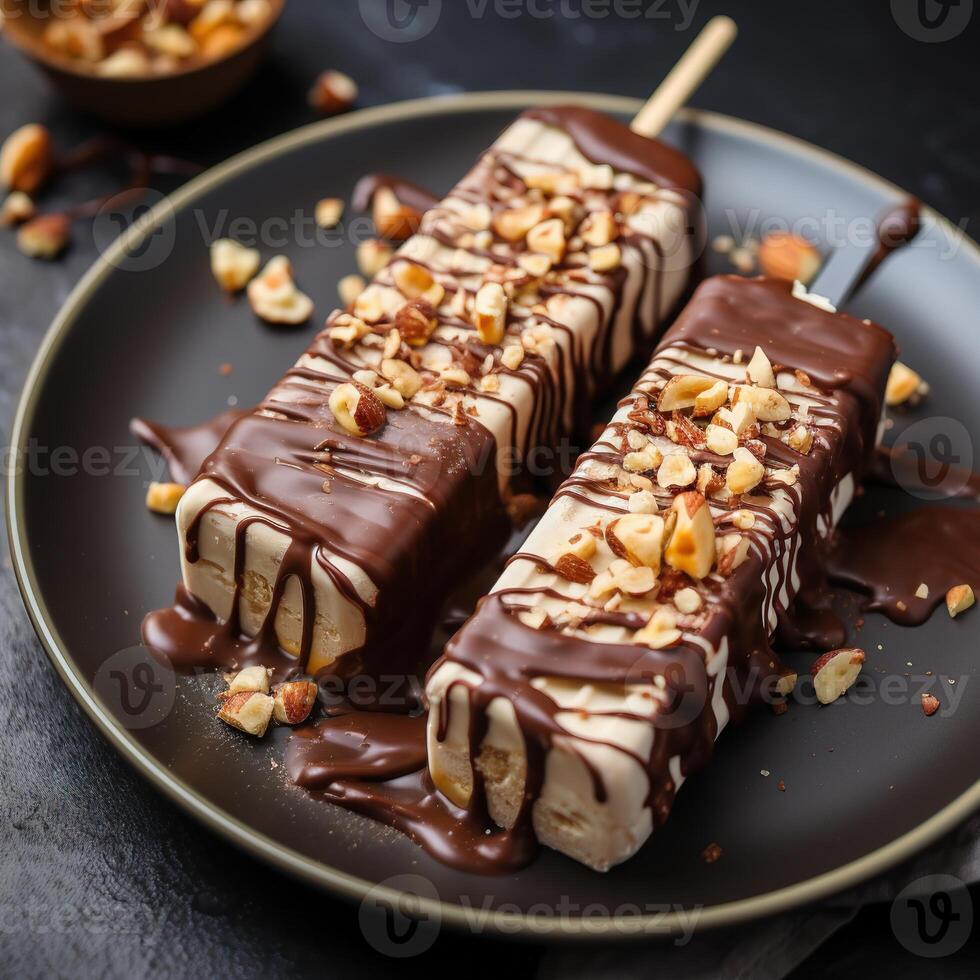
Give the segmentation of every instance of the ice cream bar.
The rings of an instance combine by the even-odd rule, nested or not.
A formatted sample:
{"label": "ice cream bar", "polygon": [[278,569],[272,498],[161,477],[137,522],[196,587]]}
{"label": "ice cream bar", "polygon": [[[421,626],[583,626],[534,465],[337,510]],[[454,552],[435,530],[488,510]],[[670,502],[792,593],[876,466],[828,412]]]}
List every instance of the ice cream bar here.
{"label": "ice cream bar", "polygon": [[877,439],[885,381],[896,353],[892,336],[881,327],[834,311],[829,304],[784,281],[717,276],[701,285],[604,433],[559,491],[539,524],[477,611],[454,638],[427,681],[429,771],[436,786],[458,806],[485,807],[492,819],[602,871],[630,857],[666,818],[681,782],[709,758],[718,733],[755,703],[786,694],[796,679],[770,648],[775,635],[799,641],[803,603],[822,584],[824,544],[869,464]]}
{"label": "ice cream bar", "polygon": [[491,555],[507,537],[505,507],[513,478],[534,446],[552,446],[584,417],[592,398],[637,351],[652,347],[660,325],[687,285],[694,255],[698,174],[683,155],[600,115],[579,108],[549,108],[525,113],[505,131],[450,194],[423,217],[419,229],[348,308],[330,315],[325,328],[254,412],[235,423],[182,499],[177,516],[184,579],[175,608],[148,616],[143,633],[148,644],[197,665],[259,663],[342,674],[398,672],[416,664],[447,588]]}

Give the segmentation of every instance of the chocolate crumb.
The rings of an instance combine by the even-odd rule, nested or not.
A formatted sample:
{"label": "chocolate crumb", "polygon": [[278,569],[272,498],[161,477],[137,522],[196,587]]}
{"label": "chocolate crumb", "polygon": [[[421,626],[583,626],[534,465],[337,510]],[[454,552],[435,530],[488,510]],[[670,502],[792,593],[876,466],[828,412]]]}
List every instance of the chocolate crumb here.
{"label": "chocolate crumb", "polygon": [[784,780],[780,779],[777,783],[777,790],[781,792],[786,792],[786,785]]}
{"label": "chocolate crumb", "polygon": [[774,714],[778,716],[786,713],[788,709],[788,702],[785,700],[776,700],[778,701],[773,701],[771,707]]}
{"label": "chocolate crumb", "polygon": [[709,864],[713,864],[722,856],[723,850],[717,843],[713,842],[706,847],[702,853],[702,857],[705,862]]}

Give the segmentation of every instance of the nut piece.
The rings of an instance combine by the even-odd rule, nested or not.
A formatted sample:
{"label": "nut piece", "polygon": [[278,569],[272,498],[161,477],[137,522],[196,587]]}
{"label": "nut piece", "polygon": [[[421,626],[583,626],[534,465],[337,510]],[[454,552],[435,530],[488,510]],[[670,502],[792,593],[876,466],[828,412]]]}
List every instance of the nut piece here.
{"label": "nut piece", "polygon": [[524,253],[518,256],[517,261],[520,268],[530,276],[534,278],[543,278],[550,270],[552,266],[552,261],[550,257],[546,255],[533,253]]}
{"label": "nut piece", "polygon": [[598,273],[613,271],[620,266],[622,257],[620,248],[616,243],[611,243],[592,250],[589,255],[589,263],[592,270]]}
{"label": "nut piece", "polygon": [[286,725],[296,725],[306,720],[309,715],[316,700],[318,691],[317,684],[311,681],[302,680],[283,683],[277,687],[274,693],[274,703],[273,714],[276,721]]}
{"label": "nut piece", "polygon": [[396,312],[394,324],[403,340],[409,345],[418,347],[424,345],[437,327],[438,323],[433,307],[427,301],[419,299],[406,303]]}
{"label": "nut piece", "polygon": [[709,424],[705,431],[706,446],[712,452],[720,456],[732,455],[738,446],[738,437],[732,430],[719,425]]}
{"label": "nut piece", "polygon": [[585,243],[597,248],[607,245],[617,237],[618,230],[614,215],[608,211],[590,213],[582,222],[578,229],[578,233]]}
{"label": "nut piece", "polygon": [[[150,61],[144,52],[142,48],[130,47],[121,47],[95,66],[98,75],[108,78],[132,78],[147,74],[150,69]],[[203,46],[201,53],[205,53]]]}
{"label": "nut piece", "polygon": [[397,288],[408,299],[424,299],[434,307],[438,307],[442,302],[445,296],[445,288],[435,280],[427,268],[416,263],[408,261],[400,262],[394,267],[392,277]]}
{"label": "nut piece", "polygon": [[167,515],[173,515],[176,511],[179,501],[186,490],[186,485],[175,483],[166,483],[150,482],[146,497],[146,505],[148,509],[156,513]]}
{"label": "nut piece", "polygon": [[328,403],[329,409],[343,429],[355,436],[364,437],[380,429],[386,422],[386,411],[384,405],[374,393],[364,385],[346,382],[337,386],[331,394]]}
{"label": "nut piece", "polygon": [[923,384],[922,377],[902,362],[895,362],[890,371],[885,390],[885,401],[888,406],[896,406],[904,403],[921,391]]}
{"label": "nut piece", "polygon": [[50,134],[47,128],[39,124],[29,124],[21,127],[8,136],[0,149],[0,179],[8,189],[32,194],[40,188],[49,176],[53,165],[53,155]]}
{"label": "nut piece", "polygon": [[276,256],[268,262],[261,274],[248,283],[247,296],[254,312],[266,322],[295,325],[307,321],[313,312],[313,301],[296,287],[293,277],[291,264],[286,256]]}
{"label": "nut piece", "polygon": [[726,484],[730,492],[737,495],[748,493],[761,482],[765,474],[765,468],[747,448],[739,447],[734,450],[734,460],[728,467],[726,471]]}
{"label": "nut piece", "polygon": [[972,587],[968,584],[960,584],[949,589],[946,595],[946,604],[950,617],[955,617],[960,613],[974,605],[975,601],[975,596]]}
{"label": "nut piece", "polygon": [[365,336],[370,332],[370,327],[360,319],[350,314],[343,313],[336,317],[329,328],[328,335],[330,339],[348,348]]}
{"label": "nut piece", "polygon": [[501,364],[509,370],[516,371],[522,364],[524,357],[524,347],[519,344],[510,344],[503,348],[501,355]]}
{"label": "nut piece", "polygon": [[563,548],[562,554],[571,555],[585,561],[589,560],[596,554],[596,546],[595,539],[591,533],[587,531],[580,531],[571,536]]}
{"label": "nut piece", "polygon": [[681,638],[681,632],[676,627],[676,617],[673,611],[666,607],[660,607],[651,617],[647,624],[634,635],[634,642],[644,644],[654,649],[662,649],[677,643]]}
{"label": "nut piece", "polygon": [[417,230],[422,217],[420,212],[400,202],[393,191],[387,187],[380,187],[375,191],[372,201],[372,216],[378,234],[387,239],[395,241],[402,241],[411,237]]}
{"label": "nut piece", "polygon": [[775,687],[775,693],[785,697],[792,693],[798,680],[798,674],[794,671],[789,671],[780,676],[776,682]]}
{"label": "nut piece", "polygon": [[697,475],[696,469],[688,454],[681,452],[676,452],[665,456],[657,471],[657,481],[660,486],[665,489],[672,487],[686,487],[695,482]]}
{"label": "nut piece", "polygon": [[70,219],[64,214],[45,214],[28,221],[19,228],[17,235],[17,246],[22,253],[32,258],[53,259],[67,246],[70,238]]}
{"label": "nut piece", "polygon": [[756,346],[752,357],[746,369],[746,375],[749,381],[766,388],[776,388],[776,380],[770,361],[761,347]]}
{"label": "nut piece", "polygon": [[665,520],[658,515],[630,513],[610,522],[605,529],[605,539],[612,552],[619,558],[625,559],[634,566],[650,567],[655,573],[660,571],[665,529]]}
{"label": "nut piece", "polygon": [[241,692],[232,695],[225,700],[217,715],[218,719],[237,729],[257,737],[264,736],[274,711],[274,700],[270,695],[254,692]]}
{"label": "nut piece", "polygon": [[315,220],[320,227],[327,230],[334,228],[339,222],[344,212],[344,202],[337,198],[325,198],[317,202],[315,209]]}
{"label": "nut piece", "polygon": [[422,379],[418,372],[408,363],[399,359],[389,358],[383,358],[380,367],[380,372],[383,377],[390,382],[393,388],[401,394],[404,399],[410,399],[420,390],[422,383]]}
{"label": "nut piece", "polygon": [[242,692],[256,692],[264,694],[269,693],[269,671],[261,665],[254,665],[243,669],[231,680],[227,693],[231,695]]}
{"label": "nut piece", "polygon": [[693,407],[696,401],[697,396],[714,388],[716,383],[713,379],[694,375],[676,375],[670,378],[660,393],[657,402],[657,409],[661,412],[668,412]]}
{"label": "nut piece", "polygon": [[210,247],[210,260],[212,273],[221,288],[232,293],[242,290],[255,275],[262,259],[258,250],[245,247],[236,241],[226,238],[213,241]]}
{"label": "nut piece", "polygon": [[783,231],[775,231],[766,234],[759,246],[758,261],[764,274],[775,278],[792,281],[797,280],[805,285],[811,281],[820,267],[822,260],[820,252],[811,244],[799,236]]}
{"label": "nut piece", "polygon": [[693,579],[700,580],[710,572],[716,556],[714,526],[709,507],[703,495],[695,491],[689,491],[679,495],[673,502],[671,509],[676,515],[676,526],[663,556],[670,566],[689,575]]}
{"label": "nut piece", "polygon": [[640,490],[630,495],[627,502],[629,513],[634,514],[655,514],[659,511],[655,495],[650,490]]}
{"label": "nut piece", "polygon": [[342,304],[347,308],[352,305],[366,288],[366,283],[363,277],[357,274],[350,274],[341,278],[338,282],[338,295]]}
{"label": "nut piece", "polygon": [[308,98],[309,103],[314,110],[324,115],[336,114],[349,108],[357,98],[359,90],[357,84],[346,74],[333,70],[327,70],[319,75],[309,93]]}
{"label": "nut piece", "polygon": [[588,584],[595,578],[596,574],[594,570],[587,561],[572,554],[564,554],[556,560],[554,567],[555,573],[569,581],[581,584]]}
{"label": "nut piece", "polygon": [[32,219],[37,212],[33,201],[28,195],[20,191],[13,191],[6,198],[0,208],[0,224],[7,226],[19,224]]}
{"label": "nut piece", "polygon": [[775,389],[745,386],[736,386],[733,391],[732,398],[733,411],[740,406],[747,407],[758,421],[768,422],[787,421],[791,415],[791,407],[786,399]]}
{"label": "nut piece", "polygon": [[861,671],[866,658],[863,650],[856,648],[843,648],[825,653],[815,661],[811,668],[811,672],[817,697],[822,704],[828,704],[838,699],[853,685]]}
{"label": "nut piece", "polygon": [[473,311],[473,322],[481,341],[487,344],[496,345],[501,343],[505,331],[507,315],[507,298],[502,285],[495,282],[485,282],[476,293]]}
{"label": "nut piece", "polygon": [[533,227],[526,235],[527,244],[532,251],[546,255],[555,263],[560,262],[564,255],[566,246],[564,223],[559,218],[552,218],[541,222]]}
{"label": "nut piece", "polygon": [[693,415],[697,417],[709,416],[727,402],[729,393],[728,385],[723,381],[719,380],[709,388],[704,390],[695,397],[693,408]]}
{"label": "nut piece", "polygon": [[675,605],[679,612],[683,614],[692,614],[698,610],[702,604],[702,599],[700,594],[694,589],[689,586],[679,590],[674,594],[673,599]]}
{"label": "nut piece", "polygon": [[502,238],[511,242],[517,242],[525,238],[529,231],[544,220],[546,216],[546,209],[540,205],[529,205],[523,207],[503,210],[497,213],[492,222],[494,231]]}
{"label": "nut piece", "polygon": [[391,246],[379,239],[368,239],[358,245],[356,252],[357,263],[360,271],[364,276],[372,278],[388,265],[393,253]]}

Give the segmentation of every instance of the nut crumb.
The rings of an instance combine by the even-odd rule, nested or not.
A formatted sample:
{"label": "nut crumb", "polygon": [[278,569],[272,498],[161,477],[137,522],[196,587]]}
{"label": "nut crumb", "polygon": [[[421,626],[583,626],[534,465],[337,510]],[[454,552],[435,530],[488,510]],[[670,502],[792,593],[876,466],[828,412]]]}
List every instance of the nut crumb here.
{"label": "nut crumb", "polygon": [[921,696],[921,706],[923,711],[926,716],[931,716],[939,710],[940,706],[939,700],[933,694],[923,693]]}
{"label": "nut crumb", "polygon": [[714,863],[722,856],[723,852],[722,848],[717,843],[712,842],[702,851],[702,857],[705,863],[712,864]]}

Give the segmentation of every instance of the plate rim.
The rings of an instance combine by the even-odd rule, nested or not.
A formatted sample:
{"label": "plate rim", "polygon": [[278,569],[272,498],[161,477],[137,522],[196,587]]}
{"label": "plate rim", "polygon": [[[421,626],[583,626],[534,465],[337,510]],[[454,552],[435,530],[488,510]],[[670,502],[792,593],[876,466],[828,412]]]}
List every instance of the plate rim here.
{"label": "plate rim", "polygon": [[[26,475],[20,461],[37,407],[40,389],[56,352],[91,295],[146,234],[209,191],[238,175],[284,153],[343,134],[401,119],[469,111],[519,110],[535,104],[555,104],[572,101],[609,113],[635,113],[643,100],[620,95],[552,90],[503,90],[435,96],[389,103],[306,125],[257,144],[208,169],[160,201],[105,249],[70,292],[43,337],[24,382],[15,413],[10,442],[13,461],[5,481],[5,511],[8,541],[16,581],[35,632],[58,675],[92,722],[122,757],[163,793],[215,833],[274,867],[345,899],[397,907],[405,893],[352,875],[308,858],[250,827],[182,782],[152,756],[113,718],[79,671],[53,623],[37,579],[26,536],[23,485]],[[928,845],[980,807],[980,778],[972,786],[918,826],[877,849],[832,870],[770,892],[701,909],[693,928],[698,931],[728,926],[785,911],[830,895],[878,874]],[[479,923],[483,931],[515,938],[538,939],[558,936],[582,940],[646,938],[676,934],[689,925],[687,913],[617,916],[604,919],[540,917],[495,910]],[[902,196],[907,192],[862,166],[804,140],[757,123],[712,111],[685,108],[676,116],[679,120],[774,143],[811,157],[881,192]],[[465,931],[471,924],[466,908],[447,901],[413,897],[412,913]],[[924,204],[922,212],[948,232],[955,232],[980,265],[980,246],[945,217]]]}

